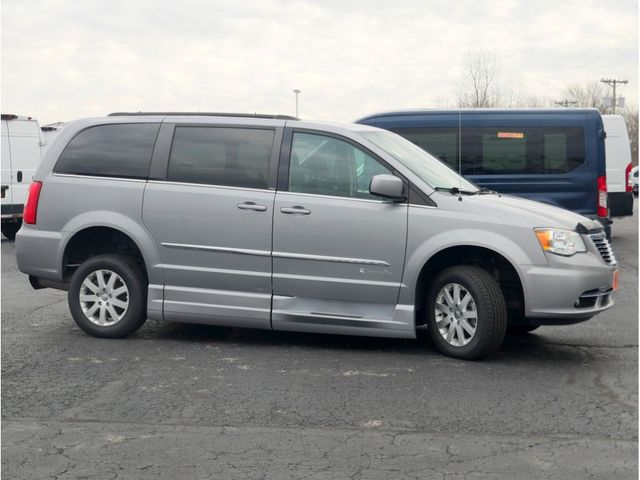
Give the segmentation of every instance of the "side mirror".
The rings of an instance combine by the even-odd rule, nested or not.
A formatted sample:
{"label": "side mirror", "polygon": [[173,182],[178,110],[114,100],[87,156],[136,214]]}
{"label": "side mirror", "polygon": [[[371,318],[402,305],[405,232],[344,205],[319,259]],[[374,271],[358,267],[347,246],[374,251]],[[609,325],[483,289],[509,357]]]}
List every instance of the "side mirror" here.
{"label": "side mirror", "polygon": [[387,174],[380,174],[374,176],[371,181],[370,188],[370,194],[397,201],[402,201],[406,199],[404,192],[404,184],[402,180],[395,176]]}

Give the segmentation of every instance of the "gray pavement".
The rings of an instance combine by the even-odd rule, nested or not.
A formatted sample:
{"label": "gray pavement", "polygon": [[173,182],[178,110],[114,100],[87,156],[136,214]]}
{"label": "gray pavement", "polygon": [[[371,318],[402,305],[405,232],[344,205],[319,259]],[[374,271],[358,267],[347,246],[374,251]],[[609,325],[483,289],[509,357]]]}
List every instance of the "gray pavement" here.
{"label": "gray pavement", "polygon": [[426,339],[398,340],[285,333],[151,322],[127,340],[101,340],[88,337],[75,326],[67,310],[65,293],[53,290],[34,291],[15,267],[14,243],[2,239],[2,477],[7,479],[154,478],[278,479],[311,478],[393,479],[638,478],[638,417],[638,225],[636,216],[615,222],[613,245],[620,264],[622,289],[617,295],[615,308],[585,323],[566,327],[543,327],[530,336],[508,337],[498,355],[481,362],[464,362],[440,356]]}

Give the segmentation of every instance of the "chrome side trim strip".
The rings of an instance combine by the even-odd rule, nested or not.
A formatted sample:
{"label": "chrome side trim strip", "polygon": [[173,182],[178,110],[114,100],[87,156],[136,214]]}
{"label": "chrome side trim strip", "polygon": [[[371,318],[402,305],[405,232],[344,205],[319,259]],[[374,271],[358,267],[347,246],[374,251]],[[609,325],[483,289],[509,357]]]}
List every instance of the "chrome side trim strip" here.
{"label": "chrome side trim strip", "polygon": [[301,192],[281,191],[277,191],[277,195],[290,196],[290,195],[308,197],[322,198],[342,200],[347,201],[354,202],[358,202],[371,203],[385,205],[390,205],[407,206],[407,202],[397,203],[390,200],[365,199],[361,198],[341,196],[336,196],[320,194],[308,193]]}
{"label": "chrome side trim strip", "polygon": [[178,293],[188,293],[212,295],[216,295],[228,297],[254,298],[258,299],[271,300],[271,293],[257,293],[251,292],[216,289],[201,288],[195,287],[186,287],[170,285],[165,287],[165,294]]}
{"label": "chrome side trim strip", "polygon": [[162,242],[162,245],[169,248],[176,248],[192,250],[208,251],[225,253],[229,253],[258,256],[270,256],[272,252],[261,250],[244,249],[234,248],[202,245],[182,244],[178,243]]}
{"label": "chrome side trim strip", "polygon": [[228,305],[217,304],[213,304],[197,302],[193,302],[173,300],[164,300],[165,305],[171,304],[172,305],[182,305],[186,306],[199,307],[224,310],[224,309],[241,311],[262,312],[266,313],[270,312],[270,309],[264,308],[251,307]]}
{"label": "chrome side trim strip", "polygon": [[138,183],[147,183],[147,179],[140,179],[123,177],[111,176],[95,176],[90,175],[74,174],[58,173],[54,172],[51,176],[58,177],[64,177],[81,178],[102,180],[117,181],[133,182]]}
{"label": "chrome side trim strip", "polygon": [[266,193],[275,193],[275,189],[271,188],[267,188],[263,189],[257,188],[239,187],[233,186],[219,185],[203,183],[199,183],[181,182],[165,180],[157,180],[148,180],[148,184],[168,185],[177,186],[200,187],[212,189],[232,190],[243,191],[259,192]]}
{"label": "chrome side trim strip", "polygon": [[274,258],[300,259],[305,260],[311,260],[329,262],[355,264],[381,266],[390,266],[390,264],[384,261],[378,260],[343,257],[327,256],[320,255],[302,254],[282,252],[273,252],[272,254]]}
{"label": "chrome side trim strip", "polygon": [[221,274],[242,275],[261,277],[271,277],[271,272],[261,272],[245,270],[237,270],[214,268],[196,266],[186,265],[162,264],[163,263],[155,265],[159,268],[174,270],[182,270],[192,272],[197,272]]}
{"label": "chrome side trim strip", "polygon": [[361,285],[367,285],[377,287],[382,287],[401,288],[406,287],[404,284],[396,282],[387,282],[383,281],[367,280],[359,278],[340,278],[323,276],[323,277],[303,275],[287,274],[274,273],[273,278],[279,279],[301,281],[322,282],[339,283]]}
{"label": "chrome side trim strip", "polygon": [[203,245],[184,244],[167,242],[160,243],[167,248],[176,248],[192,250],[207,251],[225,253],[229,253],[258,256],[291,259],[309,260],[329,262],[378,266],[391,266],[387,262],[379,260],[329,256],[291,253],[285,252],[272,252],[261,250],[244,249]]}

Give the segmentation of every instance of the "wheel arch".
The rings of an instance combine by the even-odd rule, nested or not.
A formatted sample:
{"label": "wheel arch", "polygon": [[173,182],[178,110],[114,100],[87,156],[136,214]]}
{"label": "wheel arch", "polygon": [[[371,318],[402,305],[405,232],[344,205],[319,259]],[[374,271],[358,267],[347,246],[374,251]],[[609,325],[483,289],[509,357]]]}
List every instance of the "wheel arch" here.
{"label": "wheel arch", "polygon": [[136,220],[124,215],[115,213],[111,211],[91,211],[74,218],[62,229],[66,233],[65,239],[60,245],[59,257],[61,274],[64,275],[66,264],[70,253],[70,249],[79,238],[92,232],[112,232],[122,235],[136,247],[144,264],[149,283],[162,284],[162,272],[156,267],[159,263],[159,253],[155,244],[149,233],[141,224],[141,220]]}
{"label": "wheel arch", "polygon": [[[431,242],[426,242],[408,259],[405,285],[412,298],[405,302],[415,305],[415,326],[424,324],[423,307],[429,280],[444,268],[457,265],[478,265],[493,275],[500,285],[508,305],[510,321],[518,321],[523,316],[526,300],[522,271],[519,269],[519,265],[530,265],[532,261],[523,249],[510,240],[497,234],[491,234],[484,237],[477,234],[475,242],[467,235],[460,237],[455,232],[447,232],[446,237],[453,238],[467,238],[463,243],[441,242],[436,248],[432,242],[442,235],[433,238]],[[496,248],[496,244],[503,248]]]}

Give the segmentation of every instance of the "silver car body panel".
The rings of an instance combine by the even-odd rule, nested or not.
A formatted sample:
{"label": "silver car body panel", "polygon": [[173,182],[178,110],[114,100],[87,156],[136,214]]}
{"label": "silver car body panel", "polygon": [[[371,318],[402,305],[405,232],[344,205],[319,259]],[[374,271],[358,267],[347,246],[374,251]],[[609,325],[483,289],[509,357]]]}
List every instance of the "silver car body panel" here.
{"label": "silver car body panel", "polygon": [[[271,287],[271,244],[272,214],[275,192],[267,190],[238,189],[206,185],[183,184],[164,182],[149,182],[146,187],[142,221],[157,243],[161,261],[160,265],[165,281],[165,296],[164,315],[167,320],[188,320],[206,324],[209,318],[226,323],[235,322],[239,326],[270,329]],[[263,211],[239,209],[238,204],[250,202],[266,207]]]}
{"label": "silver car body panel", "polygon": [[[576,300],[587,291],[605,292],[611,285],[615,265],[606,265],[589,236],[583,235],[588,252],[566,257],[543,253],[533,231],[537,226],[575,230],[579,222],[588,228],[600,228],[599,224],[567,211],[523,199],[494,195],[459,196],[435,190],[400,162],[358,133],[374,127],[248,118],[184,116],[129,116],[82,120],[69,123],[48,150],[34,178],[43,182],[36,225],[24,225],[17,236],[16,251],[20,271],[37,277],[62,281],[65,248],[76,233],[93,226],[110,227],[129,235],[143,254],[149,279],[148,318],[257,328],[414,338],[417,280],[425,264],[436,254],[454,246],[477,246],[497,252],[513,265],[523,285],[526,317],[569,319],[594,314],[611,306],[611,300],[599,302],[587,309],[574,308]],[[250,126],[279,129],[296,128],[338,135],[369,150],[391,166],[403,180],[432,201],[430,205],[296,193],[271,188],[255,189],[174,182],[53,174],[52,168],[69,140],[83,128],[106,123],[162,123],[175,125]],[[278,135],[274,147],[275,168],[281,153]]]}
{"label": "silver car body panel", "polygon": [[[273,230],[273,281],[274,309],[272,324],[274,329],[333,332],[336,327],[346,331],[363,328],[377,330],[413,330],[413,323],[399,325],[392,320],[402,281],[405,256],[408,206],[379,200],[368,200],[286,192],[278,192],[275,199]],[[303,215],[281,213],[283,208],[302,207],[311,213]],[[338,317],[345,314],[353,317],[341,322]],[[370,326],[372,321],[378,322],[375,327]],[[286,297],[296,299],[287,302]]]}

